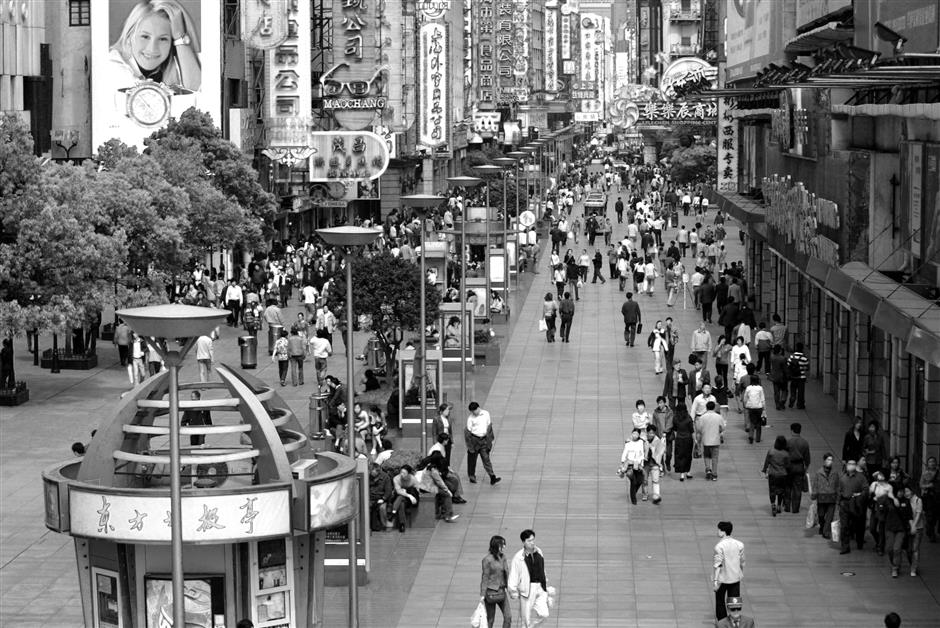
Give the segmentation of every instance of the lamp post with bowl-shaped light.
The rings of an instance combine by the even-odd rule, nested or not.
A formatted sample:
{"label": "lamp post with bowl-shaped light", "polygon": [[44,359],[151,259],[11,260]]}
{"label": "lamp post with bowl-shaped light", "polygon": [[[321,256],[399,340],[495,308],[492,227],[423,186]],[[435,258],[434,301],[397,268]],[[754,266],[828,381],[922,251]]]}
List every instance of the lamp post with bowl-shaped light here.
{"label": "lamp post with bowl-shaped light", "polygon": [[[461,401],[463,406],[467,406],[466,383],[466,365],[467,337],[470,329],[467,325],[466,314],[466,274],[467,270],[466,239],[466,202],[461,211],[460,242],[460,293],[461,315],[461,364],[460,379]],[[483,179],[476,177],[462,176],[448,178],[447,180],[452,186],[471,188],[483,183]]]}
{"label": "lamp post with bowl-shaped light", "polygon": [[420,337],[420,364],[415,363],[415,372],[419,378],[419,393],[421,401],[421,447],[422,457],[427,455],[427,429],[426,358],[427,354],[426,341],[427,332],[426,311],[426,227],[427,213],[429,209],[440,206],[447,199],[443,196],[435,195],[416,194],[399,198],[403,205],[417,211],[421,216],[420,239],[421,252],[420,257],[420,310],[419,315]]}
{"label": "lamp post with bowl-shaped light", "polygon": [[516,209],[516,218],[518,219],[520,213],[519,198],[519,173],[518,164],[528,156],[527,152],[519,151],[513,151],[505,154],[506,156],[515,159],[517,162],[517,167],[514,173],[515,177]]}
{"label": "lamp post with bowl-shaped light", "polygon": [[184,357],[194,345],[198,337],[208,334],[228,317],[229,312],[225,310],[176,304],[143,307],[121,310],[115,313],[137,334],[144,338],[167,339],[185,338],[185,341],[179,350],[169,350],[168,344],[148,341],[149,346],[161,356],[169,371],[169,395],[170,493],[171,556],[173,625],[185,627],[184,604],[184,579],[182,545],[183,536],[182,525],[180,429],[179,404],[179,368]]}
{"label": "lamp post with bowl-shaped light", "polygon": [[[353,325],[352,256],[346,253],[346,327],[347,379],[346,424],[348,454],[355,462],[355,418],[353,409],[355,393],[353,351]],[[319,229],[315,231],[328,245],[344,247],[350,252],[352,248],[365,246],[375,241],[382,233],[381,227],[376,229],[353,226],[340,226],[328,228]],[[358,562],[356,546],[358,517],[353,517],[348,524],[349,562],[348,570],[349,586],[349,628],[359,628],[358,614],[357,566]],[[361,522],[364,527],[367,522]]]}

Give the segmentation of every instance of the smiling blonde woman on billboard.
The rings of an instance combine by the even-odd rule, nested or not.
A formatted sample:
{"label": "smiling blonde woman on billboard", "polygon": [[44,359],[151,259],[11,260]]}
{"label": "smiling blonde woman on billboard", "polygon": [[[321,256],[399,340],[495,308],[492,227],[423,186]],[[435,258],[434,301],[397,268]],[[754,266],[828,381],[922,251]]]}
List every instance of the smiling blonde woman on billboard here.
{"label": "smiling blonde woman on billboard", "polygon": [[126,18],[119,38],[111,47],[109,57],[112,63],[109,69],[120,74],[125,87],[129,87],[143,80],[150,80],[170,86],[199,91],[201,83],[201,69],[198,56],[199,48],[198,32],[188,12],[175,0],[145,0],[135,5]]}

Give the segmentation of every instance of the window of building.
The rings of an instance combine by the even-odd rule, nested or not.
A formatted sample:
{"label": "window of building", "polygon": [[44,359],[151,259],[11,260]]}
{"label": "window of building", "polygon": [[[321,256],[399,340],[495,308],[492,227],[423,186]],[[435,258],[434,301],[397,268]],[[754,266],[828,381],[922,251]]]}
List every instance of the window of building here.
{"label": "window of building", "polygon": [[90,26],[90,0],[69,0],[69,26]]}
{"label": "window of building", "polygon": [[683,13],[687,13],[691,12],[692,8],[691,4],[691,0],[681,0],[681,10]]}

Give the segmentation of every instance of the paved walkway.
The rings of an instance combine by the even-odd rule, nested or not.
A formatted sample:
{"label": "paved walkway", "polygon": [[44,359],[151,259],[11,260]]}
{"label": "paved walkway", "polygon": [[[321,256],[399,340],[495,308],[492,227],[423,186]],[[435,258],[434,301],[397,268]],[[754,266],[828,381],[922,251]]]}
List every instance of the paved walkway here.
{"label": "paved walkway", "polygon": [[[879,626],[886,611],[899,610],[907,626],[937,626],[940,613],[940,546],[924,544],[921,577],[891,580],[886,560],[867,550],[844,556],[802,528],[803,515],[770,516],[765,483],[758,475],[765,448],[747,445],[741,416],[732,412],[730,434],[721,452],[720,481],[706,484],[699,473],[693,482],[663,481],[663,504],[629,506],[624,485],[614,474],[636,399],[642,396],[651,406],[663,387],[643,340],[634,348],[623,347],[619,309],[623,298],[615,285],[587,285],[579,302],[570,344],[547,344],[536,328],[541,299],[550,287],[544,271],[528,293],[522,290],[500,368],[479,369],[470,379],[470,394],[494,414],[497,436],[494,463],[504,482],[496,486],[465,484],[469,504],[456,507],[462,516],[455,525],[374,535],[375,566],[370,584],[361,588],[362,626],[451,627],[465,625],[478,599],[479,565],[491,534],[503,534],[515,552],[519,530],[532,526],[546,557],[549,583],[559,588],[558,609],[545,626],[687,627],[708,625],[714,609],[709,579],[716,521],[730,518],[735,524],[735,536],[747,543],[748,559],[744,588],[746,610],[762,626]],[[70,442],[83,440],[128,385],[112,347],[101,349],[101,368],[87,372],[64,371],[54,376],[31,366],[23,352],[17,356],[18,377],[29,381],[33,400],[25,406],[0,410],[0,624],[21,627],[80,627],[81,618],[72,539],[44,529],[40,472],[45,466],[69,457]],[[825,450],[837,451],[849,419],[835,412],[833,402],[811,383],[808,387],[808,411],[771,413],[764,445],[793,420],[801,420],[816,462]],[[639,298],[646,325],[672,314],[686,343],[697,321],[695,310],[665,307],[661,279],[657,296]],[[327,590],[326,626],[345,625],[345,588]],[[302,417],[312,388],[281,388],[282,395]],[[234,330],[225,329],[216,350],[220,359],[237,364]],[[741,257],[736,228],[729,228],[729,260]],[[257,374],[271,382],[277,377],[269,361],[260,359]],[[456,400],[457,375],[448,373],[446,391]],[[329,369],[342,376],[344,355],[338,352]],[[463,446],[459,443],[454,453],[462,470]],[[184,367],[183,379],[197,376],[192,365]]]}
{"label": "paved walkway", "polygon": [[[886,559],[866,550],[845,556],[803,527],[804,514],[771,517],[766,486],[759,473],[768,444],[794,420],[801,421],[816,464],[824,451],[837,451],[850,419],[835,412],[833,402],[810,384],[806,411],[771,412],[763,444],[748,446],[741,416],[732,410],[726,444],[722,447],[718,482],[703,482],[702,461],[694,461],[695,481],[682,483],[667,477],[662,483],[663,504],[629,506],[625,483],[615,475],[624,439],[628,437],[635,400],[642,397],[651,407],[664,386],[642,338],[633,349],[623,346],[620,308],[624,298],[614,283],[587,285],[577,306],[570,343],[547,344],[537,328],[541,300],[550,287],[545,276],[530,292],[485,405],[494,418],[497,437],[492,459],[503,483],[470,485],[459,523],[437,526],[398,624],[414,628],[464,626],[479,598],[480,563],[492,534],[507,537],[510,553],[520,548],[518,532],[532,527],[546,558],[548,583],[559,589],[558,609],[544,626],[675,627],[712,625],[711,561],[718,520],[732,520],[736,536],[747,546],[747,566],[743,589],[746,614],[757,617],[759,626],[877,626],[886,612],[899,610],[906,626],[940,626],[940,546],[925,544],[921,577],[891,580]],[[677,356],[687,355],[690,332],[699,323],[696,310],[666,307],[660,279],[656,297],[639,297],[645,326],[672,315],[681,332]],[[736,227],[728,235],[730,261],[742,257]]]}

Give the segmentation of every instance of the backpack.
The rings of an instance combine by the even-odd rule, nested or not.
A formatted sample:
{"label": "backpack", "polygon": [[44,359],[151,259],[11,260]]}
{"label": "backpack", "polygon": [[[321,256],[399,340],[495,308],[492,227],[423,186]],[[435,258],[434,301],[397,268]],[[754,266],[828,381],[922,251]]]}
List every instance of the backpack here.
{"label": "backpack", "polygon": [[788,376],[792,379],[797,379],[802,377],[802,370],[800,366],[800,360],[792,353],[787,362],[787,372]]}

